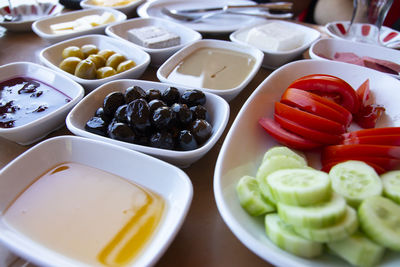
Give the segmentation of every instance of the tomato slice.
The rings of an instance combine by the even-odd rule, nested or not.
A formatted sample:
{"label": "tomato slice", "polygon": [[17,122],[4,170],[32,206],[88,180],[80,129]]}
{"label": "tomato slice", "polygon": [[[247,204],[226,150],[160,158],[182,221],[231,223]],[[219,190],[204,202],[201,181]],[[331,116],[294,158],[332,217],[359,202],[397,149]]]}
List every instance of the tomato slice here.
{"label": "tomato slice", "polygon": [[281,126],[281,127],[289,131],[299,135],[306,139],[316,142],[328,145],[337,144],[341,142],[341,136],[339,135],[334,135],[327,133],[308,128],[305,127],[293,121],[286,118],[284,118],[274,113],[274,117],[277,123],[278,122]]}
{"label": "tomato slice", "polygon": [[290,84],[289,88],[295,88],[304,90],[312,92],[319,95],[330,99],[341,105],[353,114],[357,113],[359,108],[359,102],[358,97],[355,90],[348,83],[341,79],[335,76],[322,74],[312,74],[300,78],[296,80],[291,84]]}
{"label": "tomato slice", "polygon": [[377,135],[373,136],[369,136],[353,137],[344,139],[341,143],[342,144],[346,145],[357,144],[364,144],[383,145],[400,146],[400,135]]}
{"label": "tomato slice", "polygon": [[332,107],[327,105],[323,102],[316,99],[317,98],[332,102],[335,105],[340,106],[333,102],[327,99],[321,97],[312,93],[298,89],[292,88],[288,88],[284,93],[281,98],[281,103],[289,105],[314,114],[315,115],[329,119],[348,126],[351,122],[352,116],[350,112],[343,108],[347,113],[342,113]]}
{"label": "tomato slice", "polygon": [[364,156],[357,156],[353,157],[349,157],[339,158],[327,159],[321,164],[326,165],[339,160],[341,161],[352,160],[357,160],[375,164],[387,170],[391,170],[398,169],[400,166],[400,159],[396,159],[384,157]]}
{"label": "tomato slice", "polygon": [[370,92],[369,79],[367,79],[364,83],[360,85],[360,86],[356,91],[358,97],[360,102],[360,105],[364,106],[367,105],[370,96]]}
{"label": "tomato slice", "polygon": [[[343,160],[333,161],[323,166],[321,170],[322,171],[329,173],[330,169],[337,164],[343,162],[347,161],[347,159],[345,159]],[[363,161],[366,163],[370,166],[373,167],[378,174],[382,174],[388,171],[384,168],[376,164],[369,162],[367,162]]]}
{"label": "tomato slice", "polygon": [[277,122],[272,119],[268,118],[260,118],[258,122],[265,130],[268,133],[280,143],[294,149],[305,150],[309,150],[317,148],[322,146],[322,144],[310,141],[288,131],[282,128]]}
{"label": "tomato slice", "polygon": [[346,128],[343,124],[312,114],[279,102],[275,102],[275,114],[276,114],[282,117],[296,122],[300,122],[302,126],[312,129],[333,134],[340,134],[345,132]]}
{"label": "tomato slice", "polygon": [[363,129],[361,130],[345,133],[343,135],[343,136],[346,140],[347,138],[360,137],[368,136],[385,135],[400,135],[400,127],[384,127],[382,128]]}
{"label": "tomato slice", "polygon": [[355,144],[353,145],[339,145],[327,146],[323,149],[322,154],[322,161],[331,158],[349,158],[357,156],[365,156],[386,157],[400,159],[400,146],[377,145],[363,144]]}

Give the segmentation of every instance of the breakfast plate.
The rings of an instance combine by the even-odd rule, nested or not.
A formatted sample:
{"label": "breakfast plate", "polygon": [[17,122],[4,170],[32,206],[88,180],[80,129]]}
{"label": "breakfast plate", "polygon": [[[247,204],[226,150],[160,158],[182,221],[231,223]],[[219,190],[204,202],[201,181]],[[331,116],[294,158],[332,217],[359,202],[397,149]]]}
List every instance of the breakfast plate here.
{"label": "breakfast plate", "polygon": [[[242,27],[265,20],[261,18],[243,15],[231,14],[221,14],[209,18],[203,21],[195,22],[185,22],[181,21],[179,22],[201,33],[230,33]],[[205,0],[207,1],[179,0],[156,0],[154,1],[150,1],[138,7],[137,12],[139,16],[143,18],[156,17],[177,21],[164,14],[161,12],[162,8],[175,9],[186,9],[201,8],[213,6],[216,6],[215,1]],[[227,0],[218,1],[218,6],[223,6],[229,4],[235,5],[248,4],[256,4],[252,1],[242,0],[231,1]]]}
{"label": "breakfast plate", "polygon": [[[376,102],[384,106],[386,110],[385,114],[380,120],[376,127],[400,126],[400,109],[398,105],[400,99],[400,95],[396,93],[400,85],[400,81],[388,75],[359,66],[338,62],[323,60],[302,60],[287,64],[275,71],[259,85],[245,103],[235,119],[224,141],[217,160],[214,175],[214,194],[218,209],[223,219],[236,237],[249,249],[261,258],[276,266],[314,267],[321,266],[350,266],[338,258],[328,253],[313,259],[307,259],[295,256],[281,249],[272,243],[266,235],[262,217],[253,217],[249,215],[241,208],[235,190],[238,180],[245,175],[255,176],[258,167],[267,149],[279,144],[258,125],[258,120],[262,117],[272,117],[274,110],[274,102],[279,100],[283,92],[292,81],[303,76],[317,73],[334,75],[346,81],[355,89],[369,77],[371,90]],[[379,266],[400,266],[400,254],[387,250]],[[306,153],[309,164],[317,169],[321,168],[319,152]]]}

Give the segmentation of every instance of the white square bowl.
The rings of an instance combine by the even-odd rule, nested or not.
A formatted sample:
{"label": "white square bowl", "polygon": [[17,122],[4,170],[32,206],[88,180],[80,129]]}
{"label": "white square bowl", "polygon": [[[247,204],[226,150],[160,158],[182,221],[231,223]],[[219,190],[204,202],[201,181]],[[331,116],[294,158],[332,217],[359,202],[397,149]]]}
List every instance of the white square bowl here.
{"label": "white square bowl", "polygon": [[[400,81],[382,73],[359,66],[339,62],[316,60],[302,60],[287,64],[276,70],[258,86],[242,107],[234,121],[224,141],[217,160],[214,175],[214,194],[219,212],[225,222],[234,234],[244,245],[261,258],[276,266],[309,267],[318,267],[323,266],[338,267],[351,266],[338,257],[325,253],[321,256],[314,259],[307,259],[295,256],[281,249],[271,242],[265,233],[264,218],[249,216],[240,205],[237,197],[235,188],[239,179],[245,175],[255,176],[258,168],[266,151],[271,147],[279,145],[257,122],[262,117],[273,117],[275,101],[279,101],[284,91],[295,79],[312,74],[327,74],[336,76],[346,81],[354,88],[358,88],[366,79],[370,79],[370,88],[377,104],[382,104],[386,110],[384,116],[380,118],[377,127],[400,126],[400,95],[398,91],[400,87]],[[380,266],[400,266],[400,254],[387,251]],[[316,152],[307,152],[306,154],[309,165],[317,169],[321,168],[320,154]]]}
{"label": "white square bowl", "polygon": [[67,114],[84,96],[84,90],[81,85],[80,85],[64,75],[43,66],[34,63],[26,62],[16,62],[0,66],[0,82],[1,82],[18,77],[25,77],[32,78],[47,84],[71,98],[70,102],[66,103],[62,106],[46,115],[26,124],[11,128],[0,128],[0,136],[22,145],[29,145],[43,138],[51,132],[64,125]]}
{"label": "white square bowl", "polygon": [[[119,11],[127,15],[130,15],[140,4],[144,2],[144,0],[133,0],[129,3],[124,5],[120,5],[108,7]],[[104,8],[101,6],[97,5],[91,0],[84,0],[80,2],[80,4],[83,9],[96,8]]]}
{"label": "white square bowl", "polygon": [[63,162],[73,162],[82,164],[108,172],[146,188],[160,195],[166,202],[163,216],[156,230],[149,241],[134,261],[128,267],[153,266],[170,244],[179,230],[185,218],[191,203],[193,192],[192,184],[188,176],[181,170],[169,164],[144,154],[121,147],[90,139],[72,136],[61,136],[44,141],[30,149],[11,162],[7,166],[0,170],[0,226],[0,241],[11,250],[29,261],[40,266],[89,266],[83,263],[61,254],[38,243],[7,225],[2,218],[3,212],[15,199],[23,191],[38,177],[48,170]]}
{"label": "white square bowl", "polygon": [[[107,82],[118,79],[129,78],[138,78],[143,74],[150,62],[150,57],[147,53],[130,43],[119,40],[103,35],[93,34],[95,35],[88,35],[67,40],[61,42],[50,46],[42,50],[39,56],[42,63],[51,68],[64,74],[85,87],[89,91]],[[110,49],[125,56],[128,59],[133,60],[136,64],[136,66],[130,69],[112,76],[100,79],[83,79],[69,73],[59,68],[59,64],[63,60],[62,55],[63,49],[69,46],[76,46],[80,47],[86,44],[95,44],[100,50],[105,49]]]}
{"label": "white square bowl", "polygon": [[96,9],[88,9],[68,12],[54,17],[49,17],[37,20],[32,25],[32,29],[37,35],[51,43],[55,43],[64,40],[84,35],[91,34],[104,34],[105,29],[108,24],[101,25],[85,30],[62,34],[54,34],[50,27],[51,25],[61,23],[73,21],[82,17],[92,15],[101,15],[106,12],[110,12],[115,16],[116,20],[114,23],[126,20],[127,16],[123,13],[114,9],[98,8]]}
{"label": "white square bowl", "polygon": [[238,30],[234,32],[230,35],[230,40],[237,43],[250,45],[246,41],[248,33],[252,28],[271,23],[275,23],[278,22],[284,25],[304,34],[303,42],[301,46],[295,49],[290,50],[286,51],[274,51],[261,49],[264,54],[264,57],[262,65],[265,68],[271,69],[275,69],[301,56],[304,51],[309,48],[311,44],[319,38],[320,38],[320,32],[316,30],[306,26],[299,24],[281,20],[268,20],[268,21],[249,26]]}
{"label": "white square bowl", "polygon": [[[229,106],[227,102],[219,96],[205,92],[207,100],[205,106],[208,112],[212,126],[212,134],[208,140],[200,147],[196,149],[187,151],[180,151],[163,149],[157,148],[125,142],[98,135],[85,130],[85,124],[94,114],[97,109],[102,106],[105,96],[112,92],[118,91],[123,92],[129,87],[134,85],[139,86],[146,91],[149,89],[157,89],[162,92],[173,85],[170,84],[139,80],[124,79],[110,82],[99,87],[86,96],[68,115],[66,120],[66,124],[69,130],[76,135],[98,140],[114,144],[145,153],[163,160],[183,168],[187,167],[205,155],[216,143],[222,134],[227,124],[229,116]],[[181,93],[189,88],[181,86],[177,88]]]}
{"label": "white square bowl", "polygon": [[243,44],[233,43],[233,42],[210,39],[203,39],[195,42],[183,48],[170,57],[168,60],[163,63],[157,71],[157,77],[161,82],[172,83],[178,86],[185,86],[194,88],[193,85],[188,82],[187,84],[182,84],[176,83],[168,78],[169,75],[180,62],[185,58],[191,55],[192,53],[201,48],[216,48],[234,51],[253,57],[255,59],[255,63],[248,75],[239,85],[234,88],[224,89],[200,88],[195,88],[218,95],[225,99],[228,102],[237,96],[248,84],[254,77],[260,68],[263,58],[263,53],[259,49]]}
{"label": "white square bowl", "polygon": [[157,49],[149,48],[133,43],[138,46],[145,51],[150,54],[151,60],[151,65],[158,67],[163,63],[173,54],[185,46],[196,41],[200,40],[202,38],[201,34],[181,24],[176,23],[169,20],[162,19],[158,18],[135,18],[108,26],[105,31],[107,35],[118,39],[125,40],[130,42],[128,35],[128,31],[135,28],[139,28],[147,26],[156,26],[161,27],[173,33],[174,33],[180,37],[180,44],[175,46]]}

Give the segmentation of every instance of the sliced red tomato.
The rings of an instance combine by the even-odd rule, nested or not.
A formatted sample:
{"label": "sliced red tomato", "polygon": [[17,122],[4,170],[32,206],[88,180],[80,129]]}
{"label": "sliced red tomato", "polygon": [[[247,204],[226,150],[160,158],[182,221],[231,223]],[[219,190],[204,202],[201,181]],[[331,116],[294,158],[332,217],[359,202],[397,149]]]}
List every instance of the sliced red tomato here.
{"label": "sliced red tomato", "polygon": [[382,128],[363,129],[361,130],[345,133],[343,135],[343,136],[346,140],[347,138],[360,137],[368,136],[387,135],[400,135],[400,127],[384,127]]}
{"label": "sliced red tomato", "polygon": [[355,160],[362,161],[375,164],[387,170],[391,170],[398,169],[400,166],[400,159],[396,159],[384,157],[364,156],[355,156],[355,157],[335,158],[331,159],[327,159],[321,163],[324,165],[326,165],[332,162],[338,161],[339,160],[343,161],[350,160]]}
{"label": "sliced red tomato", "polygon": [[356,144],[364,144],[383,145],[400,146],[400,135],[377,135],[373,136],[367,136],[355,137],[347,138],[342,140],[341,144],[347,145]]}
{"label": "sliced red tomato", "polygon": [[[337,161],[333,161],[323,166],[321,170],[322,171],[329,173],[330,169],[337,164],[343,162],[348,161],[346,160],[339,160]],[[376,164],[369,162],[367,162],[363,161],[366,163],[370,166],[373,167],[378,174],[382,174],[388,171],[384,168]]]}
{"label": "sliced red tomato", "polygon": [[302,126],[312,129],[333,134],[340,134],[345,132],[346,128],[343,124],[312,114],[279,102],[275,102],[275,114],[287,119],[297,122],[301,123]]}
{"label": "sliced red tomato", "polygon": [[275,120],[268,118],[260,118],[258,122],[265,130],[269,134],[274,138],[280,143],[294,149],[305,150],[309,150],[317,148],[322,146],[322,144],[311,141],[301,137],[286,130],[281,127]]}
{"label": "sliced red tomato", "polygon": [[289,88],[295,88],[304,90],[312,92],[323,97],[328,98],[341,105],[353,114],[357,113],[359,108],[359,101],[356,92],[351,85],[350,85],[345,81],[335,76],[322,74],[314,74],[302,77],[296,80],[291,84],[290,84]]}
{"label": "sliced red tomato", "polygon": [[353,145],[339,145],[327,146],[323,148],[322,155],[322,161],[331,158],[349,158],[357,156],[369,156],[369,155],[377,157],[386,157],[391,158],[400,159],[400,147],[398,146],[377,145],[361,144],[355,144]]}
{"label": "sliced red tomato", "polygon": [[360,85],[360,86],[356,91],[358,97],[360,102],[361,103],[359,104],[364,106],[368,104],[368,101],[370,96],[370,92],[369,79],[367,79],[364,83]]}
{"label": "sliced red tomato", "polygon": [[308,140],[328,145],[337,144],[341,142],[341,136],[339,135],[334,135],[327,133],[308,128],[301,125],[300,124],[286,118],[284,118],[276,114],[274,114],[275,121],[279,123],[281,127],[291,132],[299,135]]}

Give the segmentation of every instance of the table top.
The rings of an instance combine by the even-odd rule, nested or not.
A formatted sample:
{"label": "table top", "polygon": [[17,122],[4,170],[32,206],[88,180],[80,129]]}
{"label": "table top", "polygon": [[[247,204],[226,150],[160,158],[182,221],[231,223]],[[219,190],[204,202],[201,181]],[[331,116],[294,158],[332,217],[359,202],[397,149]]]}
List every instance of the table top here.
{"label": "table top", "polygon": [[[246,100],[258,86],[272,71],[262,68],[249,84],[235,99],[230,102],[230,118],[224,133],[214,147],[202,158],[184,170],[191,180],[193,185],[194,191],[192,203],[186,219],[176,237],[156,265],[157,267],[168,266],[250,266],[254,267],[261,266],[272,266],[247,249],[231,232],[222,219],[216,205],[213,192],[213,180],[215,164],[221,147],[228,131],[238,112]],[[0,65],[20,61],[28,61],[40,64],[39,55],[40,51],[50,44],[32,32],[22,33],[11,33],[0,27]],[[34,145],[22,146],[0,137],[0,168],[2,168],[13,159]],[[24,260],[17,257],[0,246],[0,266],[8,266],[12,267],[23,266],[27,267]],[[153,67],[149,67],[140,79],[144,80],[157,81],[156,73],[157,69]],[[71,135],[66,126],[50,134],[46,138],[62,135]],[[228,36],[207,36],[203,35],[203,39],[221,39],[228,40]],[[322,27],[309,25],[323,32]],[[307,58],[307,52],[302,56]]]}

